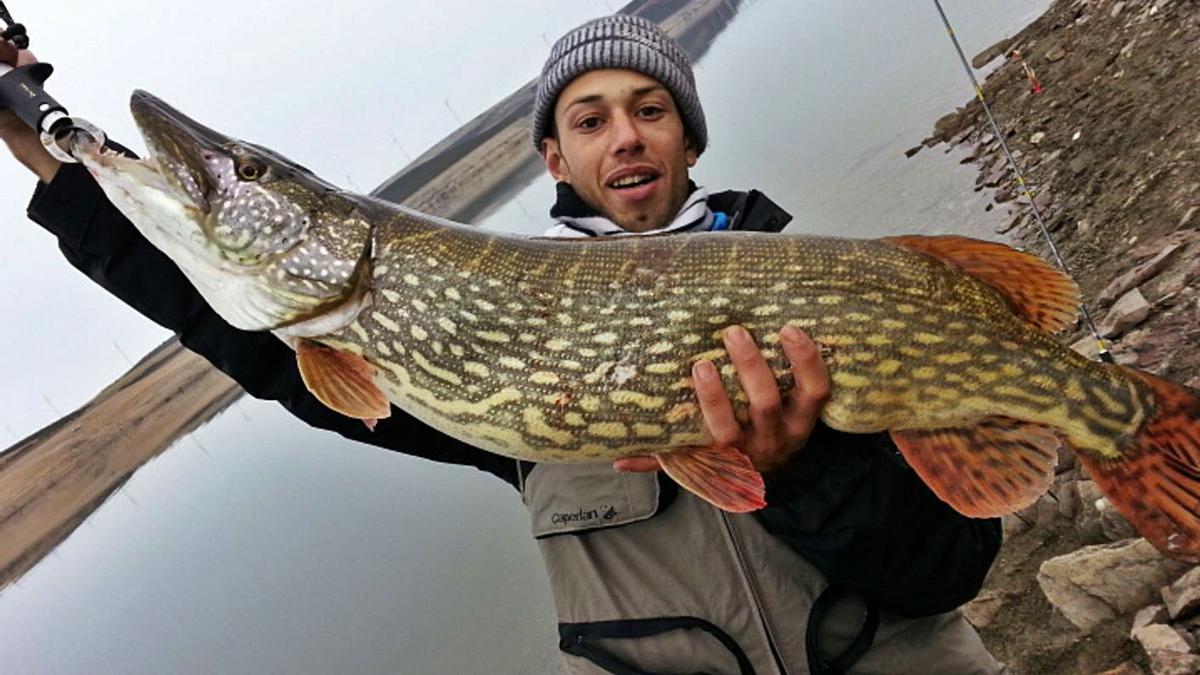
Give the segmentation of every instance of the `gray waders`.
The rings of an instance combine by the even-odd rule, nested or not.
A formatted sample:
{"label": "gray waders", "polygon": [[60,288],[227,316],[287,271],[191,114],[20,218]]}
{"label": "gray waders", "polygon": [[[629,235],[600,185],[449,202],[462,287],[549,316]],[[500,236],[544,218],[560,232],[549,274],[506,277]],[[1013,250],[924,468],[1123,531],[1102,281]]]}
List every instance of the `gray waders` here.
{"label": "gray waders", "polygon": [[959,611],[911,620],[877,609],[853,593],[829,586],[821,573],[785,544],[769,534],[753,516],[723,513],[681,489],[671,501],[657,474],[620,474],[607,465],[539,465],[524,469],[520,486],[544,560],[556,604],[566,671],[577,674],[700,673],[742,674],[859,673],[972,675],[1009,672],[994,660]]}

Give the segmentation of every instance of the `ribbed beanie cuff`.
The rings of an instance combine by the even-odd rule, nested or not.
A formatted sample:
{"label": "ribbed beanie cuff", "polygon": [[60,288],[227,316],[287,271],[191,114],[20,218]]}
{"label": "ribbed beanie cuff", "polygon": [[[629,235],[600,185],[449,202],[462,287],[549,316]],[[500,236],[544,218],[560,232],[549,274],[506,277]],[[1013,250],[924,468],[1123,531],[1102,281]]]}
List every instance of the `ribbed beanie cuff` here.
{"label": "ribbed beanie cuff", "polygon": [[532,124],[532,138],[535,148],[540,154],[542,141],[551,131],[556,100],[569,83],[584,73],[601,69],[625,69],[639,72],[660,82],[672,95],[689,137],[695,143],[697,154],[702,153],[708,143],[705,119],[697,93],[690,59],[682,46],[652,22],[636,16],[615,14],[590,21],[569,32],[555,43],[542,71],[535,100]]}

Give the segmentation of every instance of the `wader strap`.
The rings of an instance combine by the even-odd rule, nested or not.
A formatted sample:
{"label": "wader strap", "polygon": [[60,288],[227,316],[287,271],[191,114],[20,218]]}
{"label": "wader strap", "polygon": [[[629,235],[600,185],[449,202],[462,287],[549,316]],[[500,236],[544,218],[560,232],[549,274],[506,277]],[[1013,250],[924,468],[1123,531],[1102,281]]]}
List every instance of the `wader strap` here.
{"label": "wader strap", "polygon": [[[647,619],[616,620],[581,623],[559,623],[560,649],[569,654],[581,657],[615,675],[657,675],[653,673],[639,670],[619,659],[592,642],[593,639],[634,638],[650,637],[674,630],[689,629],[701,629],[713,636],[736,658],[741,675],[756,675],[751,662],[734,639],[717,626],[703,619],[685,616]],[[706,675],[703,673],[695,673],[691,675]]]}
{"label": "wader strap", "polygon": [[811,675],[841,675],[849,670],[871,647],[879,624],[879,611],[877,605],[869,600],[865,600],[867,611],[857,636],[843,652],[830,660],[826,660],[819,649],[819,634],[820,628],[829,610],[838,599],[848,592],[846,588],[831,584],[818,596],[811,609],[806,631],[806,649]]}

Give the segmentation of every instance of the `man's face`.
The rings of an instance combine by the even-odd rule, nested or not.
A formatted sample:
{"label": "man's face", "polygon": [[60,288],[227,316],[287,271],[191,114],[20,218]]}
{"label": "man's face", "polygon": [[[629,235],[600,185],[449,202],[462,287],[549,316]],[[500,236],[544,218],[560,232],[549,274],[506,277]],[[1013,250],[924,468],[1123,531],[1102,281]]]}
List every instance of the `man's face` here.
{"label": "man's face", "polygon": [[698,156],[685,137],[683,122],[668,90],[652,78],[633,71],[609,69],[588,72],[572,81],[561,93],[554,108],[556,138],[543,139],[543,157],[553,178],[569,183],[583,200],[622,228],[634,233],[663,227],[675,216],[687,196],[688,168],[694,165]]}

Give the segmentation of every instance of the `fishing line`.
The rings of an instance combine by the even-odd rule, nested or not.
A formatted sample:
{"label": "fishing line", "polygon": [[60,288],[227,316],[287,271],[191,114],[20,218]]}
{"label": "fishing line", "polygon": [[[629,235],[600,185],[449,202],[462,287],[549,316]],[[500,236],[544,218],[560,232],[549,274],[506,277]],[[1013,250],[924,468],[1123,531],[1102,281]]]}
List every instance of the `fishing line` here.
{"label": "fishing line", "polygon": [[[1018,165],[1007,144],[1005,136],[992,113],[983,93],[982,89],[963,51],[959,41],[939,0],[933,1],[978,99],[996,137],[999,141],[1009,166],[1013,172],[1017,182],[1030,204],[1031,210],[1055,260],[1062,271],[1070,277],[1075,278],[1060,254],[1039,208],[1034,201],[1024,174]],[[1106,363],[1115,362],[1104,341],[1100,336],[1086,305],[1081,299],[1079,308],[1086,324],[1095,340],[1099,358]]]}

